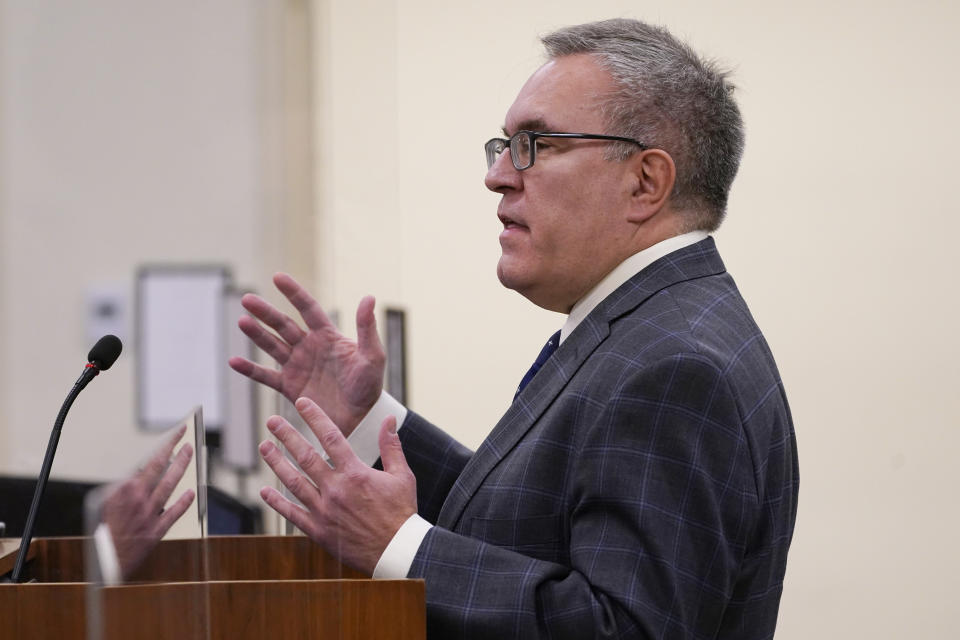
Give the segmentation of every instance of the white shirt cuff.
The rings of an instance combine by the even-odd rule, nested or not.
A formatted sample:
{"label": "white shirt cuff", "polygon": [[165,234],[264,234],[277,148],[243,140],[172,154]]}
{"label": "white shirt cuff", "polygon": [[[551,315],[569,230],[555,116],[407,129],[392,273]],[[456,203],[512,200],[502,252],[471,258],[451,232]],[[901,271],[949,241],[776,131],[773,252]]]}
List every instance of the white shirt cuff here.
{"label": "white shirt cuff", "polygon": [[382,554],[374,570],[372,577],[376,579],[401,579],[406,578],[418,550],[424,538],[432,527],[430,523],[417,514],[412,514],[398,530]]}
{"label": "white shirt cuff", "polygon": [[110,530],[106,523],[100,523],[95,530],[93,537],[98,562],[103,583],[108,586],[114,586],[122,583],[122,575],[119,560]]}
{"label": "white shirt cuff", "polygon": [[369,466],[373,465],[380,456],[379,445],[379,433],[383,420],[392,415],[396,418],[397,429],[399,430],[407,415],[409,410],[386,392],[382,391],[380,397],[368,413],[361,421],[347,439],[347,441],[359,459]]}

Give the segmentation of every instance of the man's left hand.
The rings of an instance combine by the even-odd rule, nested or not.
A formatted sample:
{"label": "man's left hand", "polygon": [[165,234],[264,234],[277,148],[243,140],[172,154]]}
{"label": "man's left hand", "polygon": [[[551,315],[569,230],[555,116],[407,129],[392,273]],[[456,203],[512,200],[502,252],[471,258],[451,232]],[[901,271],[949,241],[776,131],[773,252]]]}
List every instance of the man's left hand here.
{"label": "man's left hand", "polygon": [[330,458],[329,464],[313,446],[283,418],[274,415],[267,421],[268,428],[290,453],[301,470],[296,469],[271,441],[260,444],[261,455],[283,484],[304,506],[296,505],[272,488],[262,488],[261,495],[266,503],[343,562],[370,575],[387,545],[404,522],[417,511],[415,478],[404,457],[393,416],[384,420],[378,437],[384,471],[373,470],[358,458],[339,429],[313,400],[301,397],[294,404]]}

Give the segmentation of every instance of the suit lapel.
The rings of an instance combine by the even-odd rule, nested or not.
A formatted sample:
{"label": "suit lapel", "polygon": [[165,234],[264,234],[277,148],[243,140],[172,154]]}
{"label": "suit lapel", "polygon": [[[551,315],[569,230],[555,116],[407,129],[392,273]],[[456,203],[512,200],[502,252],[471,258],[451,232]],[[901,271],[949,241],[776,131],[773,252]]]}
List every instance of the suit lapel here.
{"label": "suit lapel", "polygon": [[438,518],[438,525],[450,529],[455,527],[469,501],[495,466],[524,436],[559,395],[576,372],[610,333],[610,322],[633,310],[658,291],[677,282],[721,273],[725,270],[711,237],[661,258],[634,276],[601,302],[563,343],[511,405],[462,471],[447,497]]}
{"label": "suit lapel", "polygon": [[438,525],[452,529],[459,519],[464,507],[496,464],[514,447],[561,392],[576,371],[607,335],[607,323],[590,323],[593,330],[581,332],[580,328],[558,348],[511,405],[462,471],[447,497],[438,519]]}

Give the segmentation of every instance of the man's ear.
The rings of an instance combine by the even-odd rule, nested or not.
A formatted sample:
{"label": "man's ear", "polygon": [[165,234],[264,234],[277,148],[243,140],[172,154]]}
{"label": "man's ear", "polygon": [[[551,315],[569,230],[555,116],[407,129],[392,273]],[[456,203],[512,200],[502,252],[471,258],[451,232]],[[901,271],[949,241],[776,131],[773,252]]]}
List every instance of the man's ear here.
{"label": "man's ear", "polygon": [[648,220],[664,209],[673,190],[676,179],[676,168],[673,159],[667,152],[660,149],[648,149],[635,154],[629,161],[632,165],[633,183],[632,204],[628,217],[628,221],[639,224]]}

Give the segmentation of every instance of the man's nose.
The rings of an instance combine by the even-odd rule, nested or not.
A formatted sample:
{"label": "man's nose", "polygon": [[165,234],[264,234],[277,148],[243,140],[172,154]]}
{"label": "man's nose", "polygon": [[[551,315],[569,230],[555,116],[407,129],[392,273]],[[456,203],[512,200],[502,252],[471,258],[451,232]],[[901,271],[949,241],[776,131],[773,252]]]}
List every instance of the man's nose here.
{"label": "man's nose", "polygon": [[522,185],[521,172],[517,171],[513,165],[509,147],[499,154],[493,164],[488,170],[485,177],[485,185],[489,190],[500,193],[508,189],[519,189]]}

